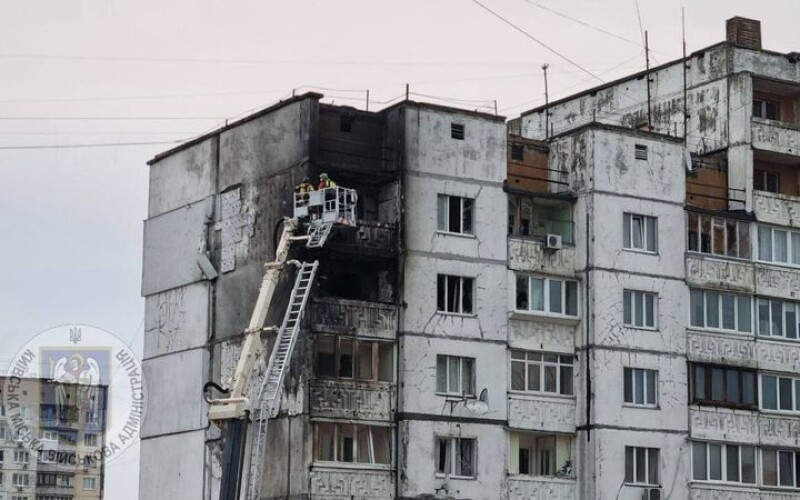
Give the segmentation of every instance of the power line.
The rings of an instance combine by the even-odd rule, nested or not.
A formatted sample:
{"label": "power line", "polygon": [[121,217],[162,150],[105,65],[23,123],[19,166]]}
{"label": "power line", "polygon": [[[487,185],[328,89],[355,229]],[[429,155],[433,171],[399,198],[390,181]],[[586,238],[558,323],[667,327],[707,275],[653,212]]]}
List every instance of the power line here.
{"label": "power line", "polygon": [[479,0],[471,0],[475,3],[514,29],[552,53],[556,55],[570,64],[603,83],[604,81],[593,73],[554,49],[504,17],[495,11],[485,5]]}
{"label": "power line", "polygon": [[226,118],[222,117],[144,117],[140,116],[128,117],[38,117],[0,117],[0,121],[85,121],[147,121],[170,120],[195,120],[199,121],[210,120],[222,120]]}
{"label": "power line", "polygon": [[100,143],[82,144],[63,144],[57,145],[53,144],[43,145],[19,146],[0,146],[0,150],[28,150],[51,149],[66,149],[89,148],[109,147],[130,146],[146,146],[153,145],[176,144],[187,141],[185,138],[180,140],[168,141],[129,142]]}

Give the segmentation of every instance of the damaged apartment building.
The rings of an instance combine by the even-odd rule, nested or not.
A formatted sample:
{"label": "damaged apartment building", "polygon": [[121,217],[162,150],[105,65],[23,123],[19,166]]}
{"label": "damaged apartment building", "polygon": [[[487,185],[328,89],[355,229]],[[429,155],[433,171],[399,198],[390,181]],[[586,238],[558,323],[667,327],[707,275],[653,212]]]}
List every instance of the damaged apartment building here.
{"label": "damaged apartment building", "polygon": [[[143,293],[146,297],[145,369],[150,398],[142,435],[140,499],[225,499],[236,464],[229,454],[233,426],[209,418],[209,404],[239,379],[249,317],[258,306],[265,266],[276,258],[289,219],[314,213],[294,191],[307,177],[314,183],[324,172],[348,193],[354,212],[330,227],[323,246],[295,236],[288,256],[294,262],[317,262],[281,383],[278,409],[263,433],[248,432],[244,448],[263,436],[263,460],[255,461],[262,482],[254,496],[246,489],[252,469],[245,458],[240,471],[242,498],[335,500],[356,499],[672,499],[781,500],[800,497],[800,56],[762,50],[759,22],[736,17],[727,22],[727,40],[675,61],[534,109],[507,123],[502,117],[407,100],[375,113],[321,103],[322,94],[301,94],[162,154],[151,161],[149,215],[145,225]],[[280,352],[281,318],[293,311],[292,271],[285,267],[259,334],[266,345],[240,401],[255,401],[260,380],[270,377],[266,354]],[[316,194],[325,211],[330,199]]]}

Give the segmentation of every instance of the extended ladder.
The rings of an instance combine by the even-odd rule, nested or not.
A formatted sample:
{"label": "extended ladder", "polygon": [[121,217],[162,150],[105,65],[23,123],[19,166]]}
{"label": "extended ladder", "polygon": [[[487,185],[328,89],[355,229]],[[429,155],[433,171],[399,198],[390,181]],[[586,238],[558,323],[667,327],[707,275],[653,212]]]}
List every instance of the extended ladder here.
{"label": "extended ladder", "polygon": [[306,243],[307,248],[318,248],[323,246],[331,231],[333,226],[333,222],[319,222],[312,224],[309,228],[309,238]]}
{"label": "extended ladder", "polygon": [[258,500],[261,486],[267,435],[268,420],[277,415],[280,409],[282,386],[300,329],[300,324],[308,299],[318,266],[318,260],[311,263],[299,263],[297,274],[287,309],[273,347],[258,397],[258,410],[252,417],[258,429],[251,443],[250,466],[247,494],[247,500]]}

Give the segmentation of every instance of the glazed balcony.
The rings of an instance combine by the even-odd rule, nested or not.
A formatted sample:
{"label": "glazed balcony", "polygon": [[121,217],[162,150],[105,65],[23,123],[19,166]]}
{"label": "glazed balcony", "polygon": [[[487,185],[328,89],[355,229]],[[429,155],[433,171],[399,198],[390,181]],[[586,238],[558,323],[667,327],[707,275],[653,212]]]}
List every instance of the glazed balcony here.
{"label": "glazed balcony", "polygon": [[354,334],[377,338],[395,340],[398,326],[398,309],[395,305],[384,303],[332,298],[315,298],[310,304],[311,329],[316,332],[340,334]]}
{"label": "glazed balcony", "polygon": [[310,472],[310,500],[368,500],[391,499],[395,498],[394,473],[390,470],[365,470],[354,468],[332,468],[317,466],[313,466]]}
{"label": "glazed balcony", "polygon": [[310,408],[312,417],[337,418],[356,420],[389,421],[394,420],[396,396],[396,389],[395,384],[386,382],[369,382],[345,380],[333,380],[315,379],[310,381]]}
{"label": "glazed balcony", "polygon": [[577,488],[575,479],[548,477],[540,477],[519,475],[517,476],[511,476],[508,481],[508,500],[578,500]]}

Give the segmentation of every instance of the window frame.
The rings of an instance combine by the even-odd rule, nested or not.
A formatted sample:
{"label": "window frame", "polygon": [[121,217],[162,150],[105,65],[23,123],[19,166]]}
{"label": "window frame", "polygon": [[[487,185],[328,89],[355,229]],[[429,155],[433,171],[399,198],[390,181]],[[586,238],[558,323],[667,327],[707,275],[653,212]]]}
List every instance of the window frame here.
{"label": "window frame", "polygon": [[[624,469],[625,473],[624,484],[631,486],[646,487],[660,487],[661,477],[660,465],[661,461],[660,452],[659,448],[636,446],[624,446]],[[638,450],[644,450],[645,463],[644,468],[644,475],[648,482],[643,482],[637,481],[638,477]],[[649,482],[652,474],[651,452],[655,450],[656,466],[655,472],[657,480],[655,483]],[[632,450],[630,457],[633,460],[629,468],[629,455],[628,450]],[[628,473],[629,469],[633,476],[629,478]]]}
{"label": "window frame", "polygon": [[[753,444],[729,443],[698,441],[693,440],[691,450],[691,466],[690,481],[694,481],[713,484],[728,484],[739,485],[745,487],[754,487],[759,486],[759,461],[758,456],[759,447]],[[743,448],[749,448],[753,450],[753,482],[747,482],[743,480],[744,475],[743,456]],[[705,476],[704,480],[695,476],[695,465],[697,458],[695,453],[697,444],[704,446],[705,462],[704,468]],[[731,480],[728,469],[728,454],[731,447],[737,447],[738,480]],[[712,460],[710,451],[711,447],[719,447],[719,451],[720,463],[719,467],[720,473],[720,479],[712,479]]]}
{"label": "window frame", "polygon": [[[790,300],[760,296],[756,296],[754,302],[754,334],[761,338],[777,338],[783,341],[792,342],[796,342],[800,341],[800,302]],[[762,326],[762,304],[766,304],[769,311],[765,320],[768,329],[768,333],[763,333]],[[780,307],[780,332],[776,334],[775,331],[776,322],[774,320],[776,316],[775,307],[778,303]],[[787,314],[794,314],[794,322],[787,321]],[[788,335],[790,332],[789,325],[793,325],[794,337]]]}
{"label": "window frame", "polygon": [[[707,363],[691,363],[689,369],[690,383],[689,404],[695,404],[700,406],[725,407],[737,409],[758,410],[760,403],[760,383],[757,370],[749,369],[736,366]],[[728,400],[728,371],[737,371],[737,384],[741,402]],[[715,390],[713,386],[713,370],[723,370],[722,379],[723,385],[722,389],[723,399],[719,400],[713,399],[713,394]],[[744,379],[744,373],[753,374],[753,403],[745,403]],[[703,369],[704,390],[705,398],[698,397],[697,386],[697,369]]]}
{"label": "window frame", "polygon": [[[750,221],[724,217],[719,217],[687,209],[686,221],[687,233],[687,251],[722,258],[740,259],[750,261],[753,255],[752,248],[753,241]],[[716,247],[715,231],[722,226],[722,239],[723,247],[720,252]],[[730,229],[732,225],[736,228],[736,247],[735,253],[731,247]],[[708,247],[707,251],[703,250],[707,242]],[[691,234],[695,235],[694,240]],[[707,228],[708,233],[704,232]]]}
{"label": "window frame", "polygon": [[[690,309],[689,328],[694,329],[753,336],[755,335],[756,319],[753,296],[745,294],[734,293],[726,291],[695,288],[690,288]],[[734,329],[725,328],[725,304],[724,297],[733,297],[733,311]],[[741,329],[740,320],[742,319],[740,313],[742,300],[746,300],[748,304],[749,325],[747,330]],[[711,309],[709,306],[710,299],[716,296],[716,300],[717,320],[718,326],[709,326],[709,313]],[[703,324],[699,325],[695,323],[695,301],[698,293],[702,295],[702,320]]]}
{"label": "window frame", "polygon": [[[776,372],[768,371],[758,372],[758,392],[759,390],[758,407],[759,411],[772,414],[795,415],[800,414],[800,376],[793,376]],[[775,402],[775,408],[767,408],[764,403],[766,392],[764,378],[766,377],[774,378]],[[781,382],[782,380],[790,382],[790,387],[788,390],[791,409],[782,408],[782,400],[783,390]]]}
{"label": "window frame", "polygon": [[[458,479],[477,479],[477,469],[478,447],[477,438],[471,437],[437,436],[434,441],[434,465],[435,477],[439,478],[448,477]],[[460,456],[460,450],[462,441],[466,441],[471,443],[470,460],[470,465],[473,473],[469,475],[461,474],[461,465],[454,460],[457,451]],[[441,449],[442,443],[446,443],[446,454],[444,467],[448,470],[440,471]]]}
{"label": "window frame", "polygon": [[[517,349],[510,349],[509,354],[509,392],[519,394],[529,394],[575,398],[575,381],[576,369],[575,356],[571,354]],[[523,375],[525,389],[514,389],[514,367],[515,363],[524,365]],[[546,373],[548,367],[555,370],[555,391],[546,391]],[[531,389],[529,385],[532,366],[535,366],[538,371],[539,389]],[[556,356],[556,361],[547,361],[546,356]],[[572,373],[565,379],[563,372],[568,370]],[[569,380],[569,392],[566,391],[565,380]],[[513,357],[523,355],[523,359]],[[572,358],[568,363],[564,360],[568,358]]]}
{"label": "window frame", "polygon": [[[576,319],[580,318],[580,292],[577,280],[570,279],[559,277],[554,277],[516,272],[514,274],[515,279],[514,310],[517,313],[568,319]],[[533,300],[531,300],[534,280],[541,280],[543,289],[541,297],[543,309],[533,309]],[[560,308],[562,312],[555,312],[551,311],[551,291],[553,282],[560,282],[560,293],[561,297],[560,304]],[[520,297],[519,286],[521,280],[525,280],[527,284],[526,288],[528,309],[520,309]],[[569,296],[568,288],[574,287],[574,292],[575,302],[573,306],[575,313],[570,315],[567,311],[570,309],[568,300]]]}
{"label": "window frame", "polygon": [[[624,406],[638,408],[655,409],[659,409],[659,371],[655,369],[632,367],[623,367],[623,402]],[[642,373],[641,377],[643,402],[639,403],[636,402],[638,389],[639,379],[635,374]],[[630,402],[627,398],[627,394],[628,380],[630,380],[630,391],[631,397]],[[649,403],[648,391],[652,386],[653,392],[651,395],[653,402]],[[651,386],[650,378],[654,379]]]}
{"label": "window frame", "polygon": [[[444,274],[437,274],[437,314],[443,314],[465,316],[475,316],[475,302],[476,278],[472,277]],[[449,280],[454,279],[460,280],[458,288],[459,296],[457,311],[446,310],[449,304],[448,296],[449,290]],[[465,311],[465,282],[468,282],[470,291],[469,311]],[[444,279],[444,297],[439,297],[440,280]],[[441,309],[440,306],[443,302],[445,309]]]}
{"label": "window frame", "polygon": [[[367,339],[344,335],[322,334],[316,334],[314,341],[314,363],[313,370],[314,378],[322,380],[331,380],[373,383],[394,383],[396,378],[396,364],[394,343],[390,341]],[[321,354],[329,354],[319,351],[323,341],[333,342],[333,376],[325,374],[321,366]],[[352,373],[350,377],[341,375],[341,357],[343,341],[352,343]],[[362,378],[360,372],[360,362],[362,354],[361,345],[367,345],[371,344],[370,355],[371,378]],[[391,380],[382,380],[381,375],[383,366],[381,352],[384,347],[391,347]]]}
{"label": "window frame", "polygon": [[[800,468],[800,450],[790,449],[779,447],[765,446],[760,448],[760,469],[761,481],[760,485],[765,488],[787,490],[796,490],[800,489],[800,471],[797,470]],[[790,454],[792,458],[791,463],[793,469],[790,477],[793,483],[791,486],[781,484],[781,454]],[[766,453],[774,453],[775,475],[775,484],[766,483],[766,479],[765,468],[768,462],[763,458]]]}
{"label": "window frame", "polygon": [[[622,246],[624,250],[657,255],[659,250],[658,225],[658,217],[654,216],[628,212],[623,212],[623,244]],[[641,247],[634,246],[634,220],[641,220]],[[650,245],[650,231],[654,232],[653,241],[653,249],[647,247]]]}
{"label": "window frame", "polygon": [[[476,358],[463,356],[444,354],[436,354],[436,385],[435,394],[440,396],[466,398],[476,398],[476,365],[477,363]],[[458,383],[460,392],[450,392],[451,383],[450,378],[450,362],[455,360],[458,364],[458,370],[459,378]],[[444,363],[444,372],[447,379],[444,381],[445,391],[440,391],[439,368],[440,361]],[[464,389],[464,365],[466,361],[469,365],[468,373],[469,377],[467,392]]]}
{"label": "window frame", "polygon": [[[352,466],[374,468],[388,468],[393,466],[394,438],[393,427],[380,425],[370,425],[359,423],[352,423],[337,421],[314,421],[313,426],[313,453],[312,458],[313,462],[321,464],[333,464],[337,467],[347,467]],[[324,460],[320,458],[321,448],[321,425],[328,425],[333,426],[332,443],[333,460]],[[344,443],[341,439],[343,426],[351,426],[353,439],[351,452],[352,452],[353,461],[340,460],[340,447]],[[377,428],[388,432],[388,447],[386,451],[387,462],[377,462],[376,443],[376,437],[372,431]],[[368,438],[367,449],[369,456],[369,462],[360,461],[359,456],[360,445],[359,441],[363,428],[368,429],[367,440]]]}
{"label": "window frame", "polygon": [[[659,331],[659,294],[655,292],[651,292],[642,290],[623,289],[623,325],[628,328],[652,331]],[[650,318],[654,324],[648,326],[647,319],[647,298],[652,297],[652,310]],[[636,308],[637,304],[641,304],[643,308],[641,313],[642,321],[642,325],[636,325],[637,317]],[[630,308],[629,310],[630,322],[626,321],[626,308]],[[641,302],[636,298],[641,294]]]}
{"label": "window frame", "polygon": [[[449,235],[456,235],[468,237],[475,237],[474,231],[475,221],[475,198],[442,193],[437,193],[437,233]],[[458,222],[458,230],[454,230],[450,227],[451,205],[451,200],[458,200],[458,209],[459,213]]]}
{"label": "window frame", "polygon": [[[778,227],[762,224],[756,224],[756,230],[757,252],[753,259],[762,262],[769,263],[774,265],[791,267],[795,268],[800,267],[800,231],[793,230],[790,228]],[[778,247],[776,233],[785,233],[785,248],[782,244],[786,257],[785,261],[775,259],[776,254],[775,249]],[[769,231],[769,248],[767,251],[762,244],[762,231]],[[768,251],[769,255],[768,259],[764,258],[764,254]]]}
{"label": "window frame", "polygon": [[[85,491],[93,491],[97,489],[97,483],[96,478],[92,477],[83,477],[81,483],[81,489]],[[93,486],[89,487],[86,486],[87,480],[91,480],[92,485]]]}
{"label": "window frame", "polygon": [[[781,111],[780,102],[771,99],[759,98],[752,98],[752,113],[754,117],[765,120],[780,121]],[[768,118],[767,106],[771,104],[775,107],[775,118]],[[756,107],[760,108],[757,113]]]}

